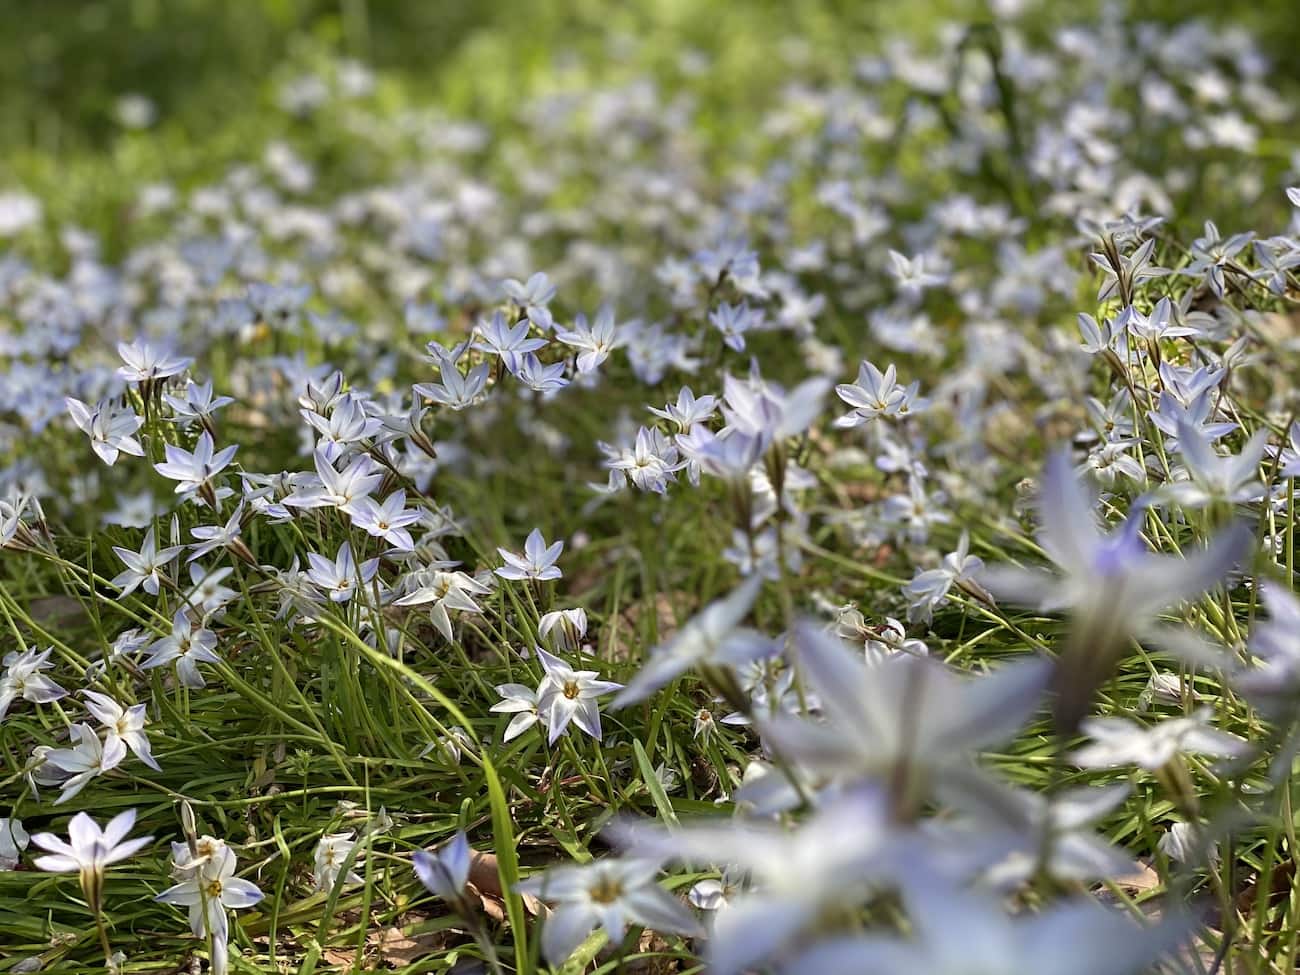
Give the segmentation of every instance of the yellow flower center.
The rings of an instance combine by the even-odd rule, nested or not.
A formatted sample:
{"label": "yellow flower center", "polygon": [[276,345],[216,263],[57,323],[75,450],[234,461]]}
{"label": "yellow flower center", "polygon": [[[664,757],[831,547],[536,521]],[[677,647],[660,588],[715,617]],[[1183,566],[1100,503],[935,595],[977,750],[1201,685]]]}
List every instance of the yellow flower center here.
{"label": "yellow flower center", "polygon": [[615,878],[605,877],[599,880],[589,889],[589,895],[592,901],[601,904],[609,904],[615,902],[621,897],[623,890],[621,882]]}

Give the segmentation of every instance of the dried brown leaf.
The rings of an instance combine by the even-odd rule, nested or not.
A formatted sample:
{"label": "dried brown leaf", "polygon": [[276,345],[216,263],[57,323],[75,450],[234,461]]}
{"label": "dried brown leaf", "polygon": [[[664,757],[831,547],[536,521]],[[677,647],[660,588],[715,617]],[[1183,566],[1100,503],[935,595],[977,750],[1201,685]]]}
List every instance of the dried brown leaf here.
{"label": "dried brown leaf", "polygon": [[[407,934],[401,927],[391,926],[372,930],[367,934],[360,967],[372,970],[381,966],[405,966],[447,949],[460,940],[461,935],[453,929],[438,930],[415,935]],[[327,964],[342,969],[352,968],[356,963],[356,951],[354,947],[337,946],[324,949],[321,958]]]}

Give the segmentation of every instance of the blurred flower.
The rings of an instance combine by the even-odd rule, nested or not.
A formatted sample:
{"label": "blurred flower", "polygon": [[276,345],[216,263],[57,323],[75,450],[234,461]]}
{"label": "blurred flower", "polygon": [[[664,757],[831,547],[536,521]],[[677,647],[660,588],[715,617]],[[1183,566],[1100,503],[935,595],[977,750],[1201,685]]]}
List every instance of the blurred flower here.
{"label": "blurred flower", "polygon": [[1055,709],[1060,726],[1072,730],[1085,713],[1095,689],[1110,673],[1115,660],[1130,638],[1150,640],[1185,650],[1188,642],[1157,623],[1156,616],[1166,606],[1199,596],[1223,579],[1248,549],[1250,530],[1238,524],[1220,533],[1208,546],[1184,558],[1148,553],[1140,534],[1145,510],[1136,505],[1123,525],[1108,536],[1099,534],[1090,496],[1076,478],[1066,453],[1058,450],[1050,456],[1039,491],[1039,544],[1064,572],[1059,577],[1040,570],[1001,565],[989,568],[979,578],[998,597],[1044,610],[1068,610],[1072,618],[1071,640],[1059,665]]}
{"label": "blurred flower", "polygon": [[462,904],[470,867],[471,851],[464,831],[458,831],[452,839],[441,846],[435,854],[422,850],[416,851],[413,857],[413,865],[418,878],[430,892],[453,904]]}
{"label": "blurred flower", "polygon": [[897,815],[910,818],[942,777],[956,767],[966,767],[975,751],[1008,739],[1040,705],[1050,672],[1049,662],[1036,658],[1022,659],[972,680],[927,657],[896,655],[869,667],[838,639],[805,622],[797,626],[793,641],[806,686],[817,695],[823,718],[820,722],[781,713],[758,721],[764,741],[791,762],[846,782],[871,780],[889,792]]}
{"label": "blurred flower", "polygon": [[793,830],[772,822],[737,819],[698,820],[675,827],[648,821],[616,821],[605,830],[614,844],[628,855],[654,863],[715,864],[728,866],[729,876],[749,876],[749,888],[730,897],[726,910],[717,913],[710,932],[706,957],[707,971],[727,975],[759,968],[825,913],[858,901],[869,891],[891,885],[908,871],[919,870],[922,851],[906,830],[893,825],[881,793],[872,790],[846,793],[826,801]]}
{"label": "blurred flower", "polygon": [[522,893],[532,894],[555,905],[542,925],[542,954],[551,965],[559,967],[595,928],[603,929],[613,944],[621,941],[629,923],[638,923],[660,932],[693,937],[703,935],[703,929],[689,912],[654,881],[660,869],[655,861],[603,859],[586,864],[555,867],[520,883],[516,889]]}
{"label": "blurred flower", "polygon": [[1200,709],[1188,717],[1164,718],[1148,728],[1125,717],[1110,716],[1087,719],[1081,723],[1080,730],[1093,739],[1092,743],[1075,750],[1071,755],[1071,760],[1082,767],[1101,768],[1134,765],[1149,771],[1157,771],[1182,754],[1199,754],[1230,758],[1240,758],[1252,752],[1250,746],[1241,738],[1209,726],[1210,712],[1206,709]]}
{"label": "blurred flower", "polygon": [[905,940],[863,935],[828,939],[792,959],[780,971],[786,975],[813,971],[821,975],[855,975],[868,971],[882,975],[962,975],[969,972],[1031,972],[1042,975],[1136,975],[1183,939],[1184,926],[1175,919],[1141,927],[1123,914],[1100,907],[1091,897],[1059,901],[1040,913],[1014,919],[1006,916],[995,904],[975,894],[932,884],[913,884],[904,893],[914,937]]}
{"label": "blurred flower", "polygon": [[744,580],[731,594],[710,604],[685,623],[669,642],[654,649],[633,678],[610,704],[615,709],[643,700],[656,690],[692,668],[702,666],[724,670],[737,667],[754,659],[758,653],[771,652],[767,644],[753,639],[750,631],[738,631],[739,624],[750,611],[762,587],[763,581],[757,574]]}

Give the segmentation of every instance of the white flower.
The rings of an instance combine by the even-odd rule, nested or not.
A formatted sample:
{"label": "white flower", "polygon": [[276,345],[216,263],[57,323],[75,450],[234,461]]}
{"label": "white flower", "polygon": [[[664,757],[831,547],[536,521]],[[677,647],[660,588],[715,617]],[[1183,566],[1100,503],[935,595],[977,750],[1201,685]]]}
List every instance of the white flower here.
{"label": "white flower", "polygon": [[857,383],[836,385],[835,390],[840,399],[853,408],[852,412],[838,418],[833,425],[843,428],[855,427],[879,417],[894,416],[916,411],[917,404],[912,402],[919,388],[919,382],[915,381],[905,388],[897,383],[895,366],[891,363],[883,373],[873,364],[864,360],[860,364]]}
{"label": "white flower", "polygon": [[106,742],[110,742],[115,738],[120,739],[138,758],[152,769],[159,770],[159,766],[152,756],[149,740],[144,731],[146,704],[138,704],[125,709],[108,695],[86,689],[83,693],[87,700],[87,710],[107,728]]}
{"label": "white flower", "polygon": [[112,466],[122,452],[136,456],[144,456],[144,449],[134,435],[144,421],[128,407],[119,407],[110,400],[100,401],[93,410],[86,403],[68,396],[64,401],[76,425],[90,437],[92,448],[105,464]]}
{"label": "white flower", "polygon": [[564,377],[565,366],[563,362],[545,364],[532,352],[516,358],[508,358],[504,361],[511,372],[522,384],[539,393],[551,393],[568,385],[570,381]]}
{"label": "white flower", "polygon": [[534,648],[546,675],[538,690],[538,713],[544,715],[549,730],[548,743],[553,744],[571,722],[598,741],[602,736],[599,708],[595,698],[620,689],[624,685],[598,679],[597,671],[574,671],[567,663],[539,648]]}
{"label": "white flower", "polygon": [[20,861],[22,852],[28,847],[29,837],[20,819],[15,818],[0,818],[0,871],[13,871]]}
{"label": "white flower", "polygon": [[399,551],[409,552],[414,549],[414,543],[407,526],[417,523],[422,518],[419,510],[406,510],[406,494],[404,490],[398,490],[386,498],[382,504],[369,497],[362,498],[353,503],[351,513],[351,523],[374,537],[382,538]]}
{"label": "white flower", "polygon": [[214,453],[214,444],[211,436],[206,430],[200,435],[193,451],[187,451],[180,447],[170,444],[165,445],[166,462],[153,465],[157,471],[165,477],[178,482],[174,493],[185,495],[201,492],[211,493],[211,479],[227,467],[238,449],[238,445],[232,445]]}
{"label": "white flower", "polygon": [[538,708],[538,692],[524,685],[516,683],[508,683],[496,686],[495,690],[504,699],[491,706],[490,711],[494,713],[509,713],[514,715],[508,725],[502,737],[502,742],[506,743],[512,740],[541,720]]}
{"label": "white flower", "polygon": [[478,613],[483,611],[472,597],[490,592],[489,588],[464,572],[430,569],[412,575],[416,588],[396,601],[394,605],[403,606],[432,604],[430,608],[431,621],[443,636],[449,641],[453,639],[453,635],[449,610]]}
{"label": "white flower", "polygon": [[919,656],[929,656],[929,649],[925,642],[919,639],[907,637],[905,628],[900,621],[892,617],[886,617],[883,625],[871,628],[864,638],[864,658],[868,664],[874,664],[899,654],[909,654]]}
{"label": "white flower", "polygon": [[301,409],[300,414],[319,434],[317,448],[331,463],[350,450],[352,446],[375,436],[383,427],[381,419],[368,415],[365,400],[350,392],[340,397],[334,404],[327,418],[314,410]]}
{"label": "white flower", "polygon": [[1088,719],[1082,722],[1080,729],[1095,741],[1072,752],[1072,760],[1081,767],[1106,768],[1133,764],[1150,771],[1158,770],[1182,754],[1203,754],[1217,757],[1238,758],[1250,754],[1251,748],[1242,738],[1209,726],[1210,712],[1206,709],[1199,709],[1190,716],[1164,719],[1149,728],[1127,718],[1111,716]]}
{"label": "white flower", "polygon": [[111,584],[121,590],[118,599],[123,598],[142,585],[145,591],[151,595],[158,595],[161,583],[160,572],[183,550],[183,546],[173,546],[158,550],[155,531],[152,525],[146,532],[139,552],[134,552],[119,546],[114,546],[113,550],[126,566],[126,570],[111,580]]}
{"label": "white flower", "polygon": [[24,516],[27,515],[39,521],[43,520],[44,516],[39,503],[34,497],[17,494],[12,494],[8,497],[0,497],[0,549],[8,547],[19,550],[35,547],[38,543],[36,537]]}
{"label": "white flower", "polygon": [[264,896],[261,890],[250,881],[235,877],[236,859],[234,852],[223,843],[215,849],[210,858],[176,865],[190,874],[187,878],[156,896],[156,901],[188,907],[190,928],[196,937],[210,936],[212,951],[212,975],[224,975],[227,969],[228,910],[245,908],[257,904]]}
{"label": "white flower", "polygon": [[663,409],[648,407],[651,413],[673,423],[678,433],[687,433],[697,424],[703,422],[713,416],[717,407],[716,396],[706,395],[696,398],[690,387],[685,386],[680,389],[676,402],[667,404]]}
{"label": "white flower", "polygon": [[310,566],[307,574],[309,579],[327,593],[330,600],[339,603],[349,602],[358,588],[369,585],[375,576],[379,565],[379,559],[371,559],[357,565],[354,560],[350,543],[345,541],[340,546],[333,560],[316,553],[307,553]]}
{"label": "white flower", "polygon": [[234,572],[231,566],[208,569],[195,562],[189,564],[189,573],[192,587],[185,597],[185,604],[199,612],[206,618],[218,613],[224,606],[238,596],[237,591],[221,583]]}
{"label": "white flower", "polygon": [[154,840],[152,835],[125,840],[135,822],[136,812],[132,808],[116,816],[102,829],[83,811],[73,816],[68,825],[69,842],[65,842],[52,833],[40,833],[30,837],[33,843],[51,854],[35,858],[34,863],[39,869],[51,872],[79,872],[84,889],[97,907],[98,895],[105,867],[130,857]]}
{"label": "white flower", "polygon": [[542,947],[544,956],[551,965],[559,967],[595,927],[603,929],[614,944],[621,940],[629,922],[639,923],[660,932],[702,937],[704,931],[683,905],[661,888],[655,880],[660,868],[656,861],[603,859],[586,864],[555,867],[518,885],[518,890],[552,902],[556,905],[543,924]]}
{"label": "white flower", "polygon": [[473,343],[472,348],[504,359],[509,368],[513,368],[519,356],[545,348],[548,342],[541,338],[529,338],[531,322],[524,318],[512,325],[507,324],[504,314],[500,311],[496,311],[490,321],[480,321],[475,329],[479,339]]}
{"label": "white flower", "polygon": [[211,379],[200,385],[188,379],[183,396],[177,396],[167,393],[163,393],[163,399],[171,408],[173,412],[172,420],[185,425],[195,421],[201,422],[206,426],[211,424],[216,411],[235,402],[230,396],[214,396],[213,385]]}
{"label": "white flower", "polygon": [[193,546],[187,561],[191,563],[207,554],[220,548],[236,547],[240,539],[244,509],[242,501],[223,525],[209,526],[197,526],[191,529],[192,537],[199,540],[199,544]]}
{"label": "white flower", "polygon": [[607,469],[623,473],[639,490],[662,494],[666,491],[668,482],[674,479],[673,475],[685,465],[678,460],[678,453],[674,442],[657,429],[643,427],[638,430],[633,447],[616,448],[601,444],[610,459],[605,462]]}
{"label": "white flower", "polygon": [[[350,856],[357,844],[353,838],[354,834],[349,832],[323,835],[317,844],[314,855],[314,866],[313,877],[317,890],[328,892],[333,889],[342,870],[344,861]],[[344,879],[347,884],[362,884],[363,880],[353,869],[348,872]]]}
{"label": "white flower", "polygon": [[587,631],[587,617],[585,611],[580,608],[548,612],[542,616],[538,625],[538,636],[544,640],[548,639],[555,650],[572,651],[578,649]]}
{"label": "white flower", "polygon": [[963,530],[956,551],[945,555],[941,567],[920,572],[905,586],[903,590],[909,601],[908,612],[909,620],[930,623],[933,609],[946,598],[953,585],[983,593],[983,589],[974,579],[975,575],[983,569],[984,562],[978,557],[969,554],[969,533]]}
{"label": "white flower", "polygon": [[150,655],[141,665],[142,669],[149,669],[175,662],[177,677],[183,685],[192,688],[201,688],[207,685],[198,668],[198,663],[220,663],[220,657],[213,651],[217,641],[215,633],[205,628],[197,627],[183,607],[174,616],[172,633],[154,642],[148,648]]}
{"label": "white flower", "polygon": [[548,547],[539,529],[534,529],[527,537],[523,556],[516,555],[503,548],[498,548],[498,552],[507,564],[494,570],[498,576],[510,580],[521,580],[534,579],[538,581],[545,581],[561,578],[562,572],[555,564],[564,547],[563,541],[556,541]]}
{"label": "white flower", "polygon": [[416,384],[413,388],[416,394],[459,411],[471,405],[479,399],[485,391],[490,372],[488,362],[481,363],[470,370],[467,375],[462,375],[456,365],[456,358],[448,355],[444,350],[436,349],[434,353],[439,366],[441,383]]}
{"label": "white flower", "polygon": [[359,455],[351,460],[342,472],[338,470],[322,450],[316,450],[313,455],[317,475],[284,499],[284,504],[291,507],[336,507],[350,514],[361,499],[369,496],[383,481],[383,471],[377,471],[374,461],[367,455]]}
{"label": "white flower", "polygon": [[148,383],[155,380],[168,378],[183,371],[193,362],[191,358],[175,356],[150,345],[145,339],[141,338],[131,343],[119,343],[117,349],[124,365],[117,370],[117,375],[128,382]]}
{"label": "white flower", "polygon": [[726,909],[741,890],[741,880],[736,871],[726,870],[719,879],[702,879],[692,886],[688,893],[688,901],[699,910],[714,912]]}
{"label": "white flower", "polygon": [[89,724],[79,723],[72,726],[70,734],[77,742],[72,748],[53,749],[46,753],[45,762],[67,776],[61,783],[62,794],[55,804],[60,804],[76,796],[91,779],[115,768],[127,755],[127,746],[121,737],[112,736],[103,744]]}
{"label": "white flower", "polygon": [[66,690],[41,672],[52,668],[53,664],[49,659],[53,651],[52,647],[40,652],[30,648],[20,653],[11,651],[3,659],[6,669],[0,680],[0,721],[4,718],[13,701],[21,698],[34,703],[49,703],[68,695]]}
{"label": "white flower", "polygon": [[579,374],[589,373],[602,364],[612,351],[626,341],[618,335],[612,310],[608,307],[600,309],[590,327],[584,315],[576,314],[572,331],[556,328],[556,336],[560,342],[580,350],[575,363]]}

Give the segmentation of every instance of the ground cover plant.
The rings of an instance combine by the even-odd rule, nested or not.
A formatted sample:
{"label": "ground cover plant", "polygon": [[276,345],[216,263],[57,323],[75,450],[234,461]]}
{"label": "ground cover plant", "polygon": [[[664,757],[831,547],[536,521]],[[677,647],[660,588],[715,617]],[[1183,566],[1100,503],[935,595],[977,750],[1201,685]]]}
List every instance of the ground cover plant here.
{"label": "ground cover plant", "polygon": [[[1300,475],[1300,157],[1294,80],[1273,70],[1267,33],[1191,17],[1148,19],[1121,5],[1066,12],[1008,1],[840,37],[829,13],[785,34],[769,7],[721,14],[731,39],[708,43],[551,23],[546,71],[511,92],[471,78],[431,91],[307,38],[251,90],[261,102],[196,142],[178,103],[125,92],[77,147],[14,150],[0,200],[0,972],[322,971],[852,973],[1292,973],[1297,967],[1295,760],[1300,747],[1300,634],[1293,480]],[[537,21],[523,17],[460,64],[489,71]],[[343,4],[354,34],[365,4]]]}

